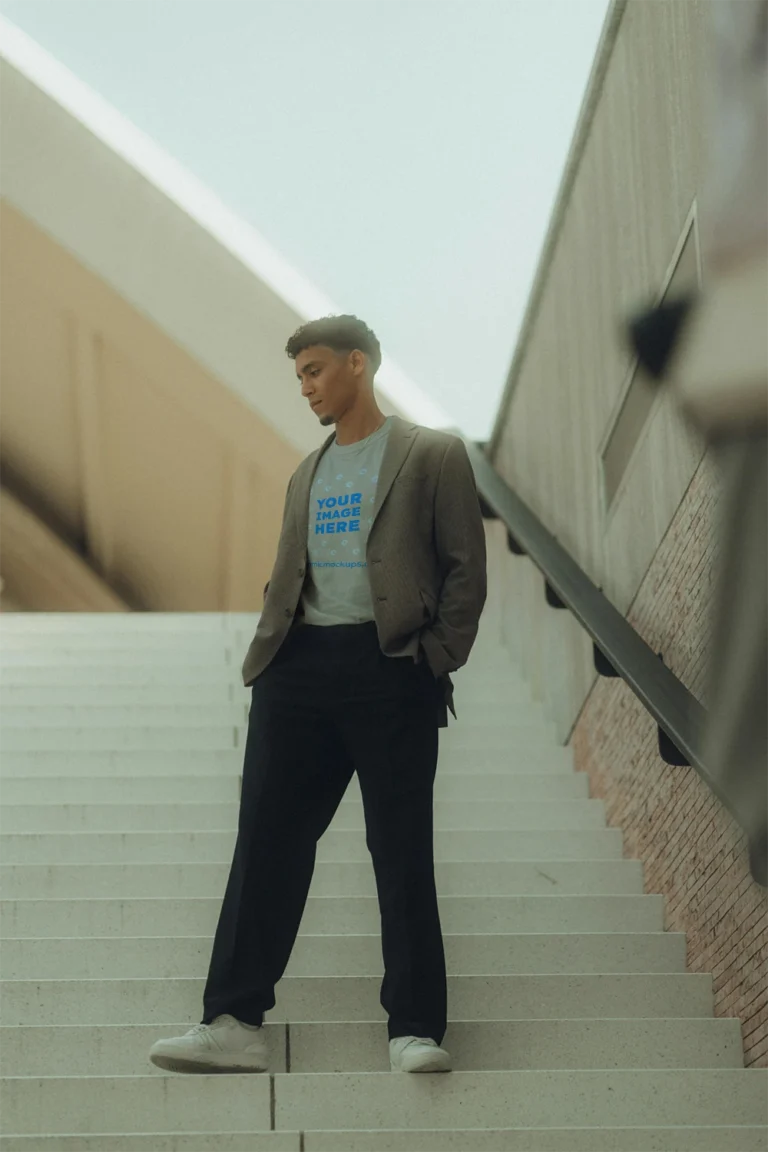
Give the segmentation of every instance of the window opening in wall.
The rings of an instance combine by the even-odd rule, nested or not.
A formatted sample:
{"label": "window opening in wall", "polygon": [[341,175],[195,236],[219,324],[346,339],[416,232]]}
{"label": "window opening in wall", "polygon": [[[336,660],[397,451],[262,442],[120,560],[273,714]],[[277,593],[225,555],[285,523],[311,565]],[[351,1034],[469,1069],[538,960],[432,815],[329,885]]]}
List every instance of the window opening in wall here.
{"label": "window opening in wall", "polygon": [[[651,380],[635,362],[624,390],[624,394],[604,443],[601,455],[601,466],[605,511],[609,510],[620,488],[635,449],[639,442],[659,395],[659,385]],[[662,299],[675,298],[699,286],[699,263],[697,217],[692,213],[677,259],[669,276]]]}

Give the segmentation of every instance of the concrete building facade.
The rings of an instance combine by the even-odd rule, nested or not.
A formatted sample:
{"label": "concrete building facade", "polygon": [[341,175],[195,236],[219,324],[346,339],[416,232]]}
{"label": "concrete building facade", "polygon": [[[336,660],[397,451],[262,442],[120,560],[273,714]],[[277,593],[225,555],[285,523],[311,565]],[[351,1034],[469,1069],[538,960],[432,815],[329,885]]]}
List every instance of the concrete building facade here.
{"label": "concrete building facade", "polygon": [[[670,395],[651,386],[637,371],[623,325],[643,305],[703,282],[699,232],[706,149],[709,31],[706,3],[660,4],[630,0],[613,5],[609,13],[495,431],[491,450],[498,470],[696,697],[706,704],[711,611],[716,567],[717,468],[702,439],[682,420]],[[763,894],[749,876],[742,835],[692,769],[668,767],[659,758],[655,726],[623,682],[599,680],[594,667],[591,642],[571,618],[546,606],[541,576],[525,558],[511,556],[499,538],[494,560],[503,572],[502,631],[564,740],[574,748],[578,767],[589,774],[594,794],[606,799],[611,821],[625,828],[628,850],[644,861],[649,887],[666,895],[668,926],[688,932],[690,967],[715,972],[717,1011],[743,1020],[748,1061],[757,1065],[768,1063],[768,928]]]}

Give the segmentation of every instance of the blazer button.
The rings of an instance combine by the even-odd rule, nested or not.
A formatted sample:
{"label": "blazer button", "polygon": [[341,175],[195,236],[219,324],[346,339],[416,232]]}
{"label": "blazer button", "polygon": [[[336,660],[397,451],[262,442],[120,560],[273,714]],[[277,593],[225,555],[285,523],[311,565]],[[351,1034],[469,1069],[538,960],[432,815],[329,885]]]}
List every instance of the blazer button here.
{"label": "blazer button", "polygon": [[384,596],[380,596],[378,597],[377,598],[378,602],[385,602],[388,598]]}
{"label": "blazer button", "polygon": [[284,611],[285,616],[288,617],[292,617],[294,614],[292,610],[288,608],[287,607]]}
{"label": "blazer button", "polygon": [[302,567],[298,569],[298,576],[302,578],[305,574],[305,569]]}

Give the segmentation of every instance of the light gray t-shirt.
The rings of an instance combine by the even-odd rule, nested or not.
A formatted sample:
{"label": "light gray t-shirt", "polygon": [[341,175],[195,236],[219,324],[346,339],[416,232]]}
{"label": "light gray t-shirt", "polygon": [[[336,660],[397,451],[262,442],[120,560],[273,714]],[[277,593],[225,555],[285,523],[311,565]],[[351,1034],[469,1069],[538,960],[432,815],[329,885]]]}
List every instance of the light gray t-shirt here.
{"label": "light gray t-shirt", "polygon": [[348,445],[332,444],[322,456],[310,492],[308,544],[308,577],[301,597],[305,624],[324,626],[365,623],[374,619],[366,556],[367,543],[372,522],[378,478],[391,423],[389,418],[378,430],[364,440]]}

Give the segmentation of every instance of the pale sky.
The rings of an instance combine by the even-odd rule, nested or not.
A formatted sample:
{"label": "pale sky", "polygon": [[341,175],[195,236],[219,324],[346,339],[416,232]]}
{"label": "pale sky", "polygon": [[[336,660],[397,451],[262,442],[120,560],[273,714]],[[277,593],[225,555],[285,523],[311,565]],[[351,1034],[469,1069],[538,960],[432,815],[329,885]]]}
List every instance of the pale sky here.
{"label": "pale sky", "polygon": [[490,433],[607,6],[605,0],[0,0],[0,13],[24,30],[206,184],[342,309],[360,315],[374,328],[386,352],[470,435],[483,440]]}

